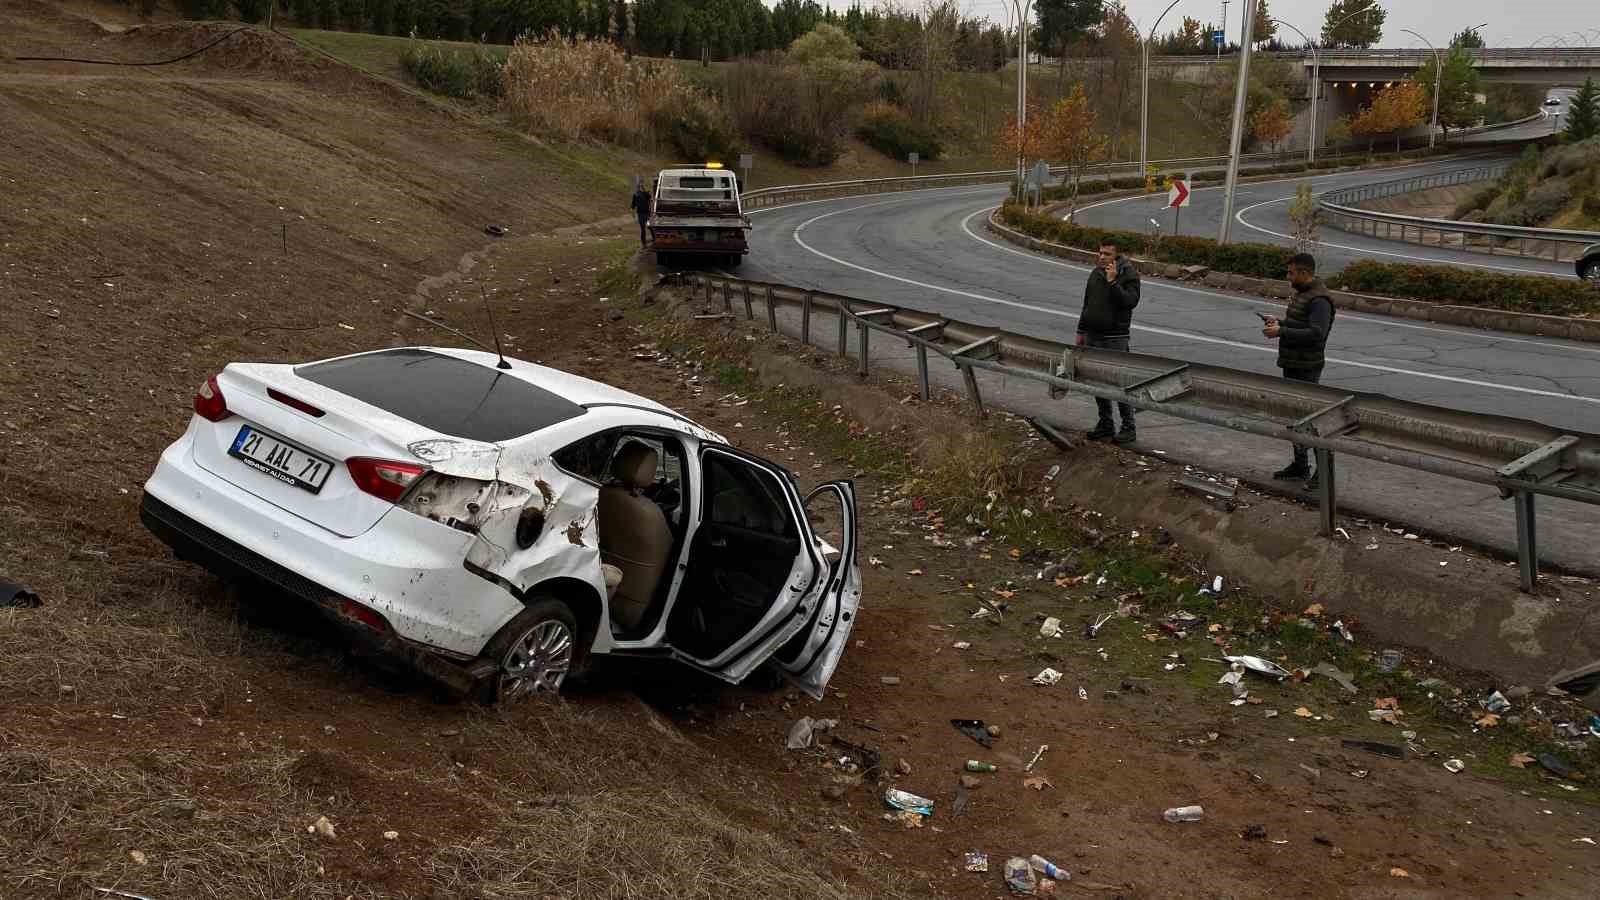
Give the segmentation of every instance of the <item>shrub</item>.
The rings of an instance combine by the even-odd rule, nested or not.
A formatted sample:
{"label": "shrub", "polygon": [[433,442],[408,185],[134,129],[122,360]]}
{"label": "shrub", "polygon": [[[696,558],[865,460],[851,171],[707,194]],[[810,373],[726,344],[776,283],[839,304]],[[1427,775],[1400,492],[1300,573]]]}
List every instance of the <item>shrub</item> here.
{"label": "shrub", "polygon": [[606,40],[564,39],[553,32],[545,40],[518,39],[503,65],[504,102],[515,118],[529,130],[569,140],[593,138],[649,152],[669,148],[691,162],[731,156],[740,150],[733,123],[709,95],[691,85],[676,65],[626,59],[622,50]]}
{"label": "shrub", "polygon": [[1114,189],[1137,189],[1145,186],[1145,178],[1137,176],[1131,176],[1127,177],[1122,177],[1110,178],[1109,183],[1110,187]]}
{"label": "shrub", "polygon": [[1600,312],[1600,292],[1577,280],[1537,276],[1523,276],[1442,266],[1407,265],[1357,261],[1328,280],[1330,286],[1346,290],[1375,293],[1428,301],[1558,315]]}
{"label": "shrub", "polygon": [[923,161],[937,159],[943,149],[937,134],[933,130],[917,124],[899,107],[883,102],[875,102],[866,107],[856,131],[857,136],[870,146],[891,158],[904,161],[910,152],[917,152]]}
{"label": "shrub", "polygon": [[788,161],[801,166],[824,166],[833,162],[843,153],[842,138],[848,132],[852,109],[872,93],[877,68],[869,63],[825,57],[804,63],[741,62],[728,73],[723,99],[744,134],[778,153]]}
{"label": "shrub", "polygon": [[1582,202],[1582,211],[1585,216],[1595,219],[1600,219],[1600,194],[1592,194],[1585,197]]}
{"label": "shrub", "polygon": [[412,41],[400,54],[400,62],[403,69],[423,88],[444,95],[468,100],[480,97],[498,98],[504,94],[504,79],[501,62],[485,48],[475,48],[470,51],[449,50],[419,41]]}
{"label": "shrub", "polygon": [[1191,180],[1196,181],[1220,181],[1225,180],[1226,176],[1225,170],[1202,170],[1191,175]]}
{"label": "shrub", "polygon": [[1216,270],[1257,277],[1282,278],[1290,250],[1275,245],[1247,244],[1217,245],[1216,241],[1198,237],[1174,235],[1155,240],[1142,232],[1111,230],[1078,225],[1027,212],[1011,205],[1002,210],[1002,219],[1009,226],[1036,237],[1085,250],[1096,250],[1107,237],[1114,240],[1120,249],[1162,261],[1186,265],[1204,265]]}
{"label": "shrub", "polygon": [[1525,198],[1517,203],[1509,202],[1499,215],[1490,219],[1498,224],[1521,226],[1537,226],[1542,225],[1558,214],[1573,199],[1572,186],[1567,180],[1555,179],[1540,184],[1527,193]]}
{"label": "shrub", "polygon": [[1458,204],[1452,213],[1451,218],[1458,219],[1474,211],[1487,209],[1499,195],[1501,189],[1497,183],[1491,183],[1479,188]]}

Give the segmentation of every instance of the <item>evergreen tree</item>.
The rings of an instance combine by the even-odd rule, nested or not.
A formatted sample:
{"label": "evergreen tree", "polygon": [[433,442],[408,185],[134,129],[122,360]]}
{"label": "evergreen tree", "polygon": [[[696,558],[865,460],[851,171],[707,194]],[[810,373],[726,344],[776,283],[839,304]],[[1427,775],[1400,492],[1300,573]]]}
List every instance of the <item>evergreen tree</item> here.
{"label": "evergreen tree", "polygon": [[1594,79],[1590,76],[1570,102],[1565,132],[1568,138],[1575,141],[1590,139],[1600,135],[1600,89],[1596,85]]}

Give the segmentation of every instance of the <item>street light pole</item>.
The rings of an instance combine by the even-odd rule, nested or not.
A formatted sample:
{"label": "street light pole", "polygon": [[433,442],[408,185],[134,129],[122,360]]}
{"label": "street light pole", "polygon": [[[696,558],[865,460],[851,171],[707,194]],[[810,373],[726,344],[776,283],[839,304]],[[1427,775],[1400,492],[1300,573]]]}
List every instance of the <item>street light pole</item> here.
{"label": "street light pole", "polygon": [[1430,41],[1418,33],[1409,29],[1400,29],[1404,32],[1418,38],[1428,45],[1435,58],[1436,73],[1433,95],[1433,102],[1432,117],[1429,134],[1428,146],[1431,150],[1435,145],[1435,136],[1438,129],[1440,98],[1442,79],[1442,63],[1437,48],[1432,45]]}
{"label": "street light pole", "polygon": [[1016,176],[1019,182],[1025,177],[1024,144],[1023,137],[1026,133],[1027,106],[1026,101],[1027,51],[1028,17],[1031,10],[1032,0],[1011,0],[1011,4],[1016,13],[1018,41],[1018,66],[1017,111],[1016,115],[1018,144],[1017,169]]}
{"label": "street light pole", "polygon": [[1218,244],[1227,244],[1233,215],[1234,196],[1237,183],[1244,122],[1248,92],[1248,82],[1253,26],[1258,0],[1243,0],[1240,65],[1237,80],[1226,182],[1223,200],[1222,218],[1219,229]]}
{"label": "street light pole", "polygon": [[1308,163],[1314,163],[1316,158],[1318,127],[1318,104],[1320,92],[1320,62],[1315,43],[1301,31],[1290,23],[1274,18],[1270,22],[1289,28],[1306,41],[1313,58],[1313,71],[1311,93]]}
{"label": "street light pole", "polygon": [[1150,46],[1157,28],[1164,17],[1180,0],[1172,0],[1150,28],[1147,36],[1143,43],[1142,66],[1143,70],[1141,92],[1140,143],[1140,163],[1139,174],[1140,178],[1146,177],[1148,163],[1147,150],[1148,118],[1148,98],[1150,55]]}

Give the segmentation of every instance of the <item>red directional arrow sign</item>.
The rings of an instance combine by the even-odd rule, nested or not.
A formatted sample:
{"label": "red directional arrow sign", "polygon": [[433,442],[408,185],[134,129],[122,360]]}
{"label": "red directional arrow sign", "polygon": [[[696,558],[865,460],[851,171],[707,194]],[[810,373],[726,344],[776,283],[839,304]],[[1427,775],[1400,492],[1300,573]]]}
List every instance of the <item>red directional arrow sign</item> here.
{"label": "red directional arrow sign", "polygon": [[1169,193],[1169,208],[1181,208],[1190,204],[1190,190],[1188,185],[1185,181],[1178,179],[1173,179],[1170,184]]}

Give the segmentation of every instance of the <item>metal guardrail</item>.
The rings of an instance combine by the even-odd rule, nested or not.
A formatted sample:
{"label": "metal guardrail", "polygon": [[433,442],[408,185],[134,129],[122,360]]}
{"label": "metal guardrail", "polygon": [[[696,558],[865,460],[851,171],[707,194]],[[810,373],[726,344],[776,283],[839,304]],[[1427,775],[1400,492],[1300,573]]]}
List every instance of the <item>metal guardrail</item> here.
{"label": "metal guardrail", "polygon": [[704,290],[704,300],[732,313],[737,299],[747,319],[754,319],[758,297],[771,331],[779,331],[778,306],[799,308],[799,340],[811,345],[814,316],[832,320],[837,329],[836,351],[847,356],[851,326],[855,328],[859,371],[865,377],[870,363],[870,337],[875,331],[915,349],[920,396],[930,400],[929,354],[944,358],[960,370],[967,395],[980,416],[985,414],[976,369],[1039,382],[1056,398],[1072,390],[1207,425],[1300,443],[1317,453],[1322,534],[1332,536],[1336,528],[1337,502],[1336,455],[1345,454],[1495,487],[1515,504],[1522,589],[1533,592],[1538,579],[1534,497],[1541,494],[1600,506],[1600,435],[1555,428],[1529,420],[1475,413],[1151,355],[1098,350],[967,323],[924,312],[825,292],[716,274],[694,274],[688,280]]}
{"label": "metal guardrail", "polygon": [[[1490,60],[1518,60],[1552,62],[1572,62],[1600,64],[1600,49],[1538,48],[1468,48],[1465,52],[1475,63]],[[1364,59],[1385,60],[1416,60],[1420,63],[1432,57],[1432,51],[1425,48],[1409,48],[1405,49],[1319,49],[1318,54],[1322,60],[1360,60]],[[1286,55],[1287,51],[1278,54]]]}
{"label": "metal guardrail", "polygon": [[1340,230],[1419,244],[1495,254],[1546,257],[1554,261],[1575,260],[1587,246],[1600,242],[1600,232],[1473,223],[1449,219],[1411,216],[1348,205],[1357,202],[1444,186],[1490,180],[1504,174],[1510,166],[1509,162],[1332,191],[1317,197],[1324,222]]}

